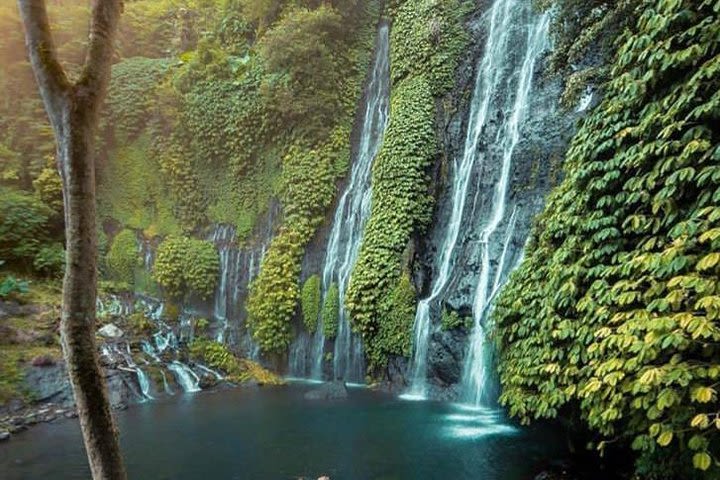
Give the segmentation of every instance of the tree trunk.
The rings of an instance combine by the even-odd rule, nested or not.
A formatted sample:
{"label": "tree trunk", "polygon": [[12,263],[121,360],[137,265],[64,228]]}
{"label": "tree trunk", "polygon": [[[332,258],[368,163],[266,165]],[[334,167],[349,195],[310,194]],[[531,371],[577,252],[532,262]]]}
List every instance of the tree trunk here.
{"label": "tree trunk", "polygon": [[94,140],[98,113],[107,87],[113,55],[113,42],[122,7],[122,0],[93,0],[92,17],[87,56],[82,73],[75,84],[69,81],[56,55],[44,0],[18,0],[31,64],[56,139],[58,168],[62,178],[66,229],[66,259],[61,326],[61,340],[93,480],[125,480],[126,476],[119,445],[118,436],[111,413],[104,380],[95,343],[97,276],[97,252]]}
{"label": "tree trunk", "polygon": [[126,476],[120,452],[117,432],[110,412],[103,373],[100,367],[95,341],[96,320],[97,249],[94,152],[93,148],[94,118],[88,118],[87,109],[78,98],[78,92],[73,92],[69,97],[58,128],[57,143],[58,164],[62,175],[65,207],[66,243],[66,268],[63,289],[63,304],[61,326],[62,346],[73,390],[93,479],[124,480]]}

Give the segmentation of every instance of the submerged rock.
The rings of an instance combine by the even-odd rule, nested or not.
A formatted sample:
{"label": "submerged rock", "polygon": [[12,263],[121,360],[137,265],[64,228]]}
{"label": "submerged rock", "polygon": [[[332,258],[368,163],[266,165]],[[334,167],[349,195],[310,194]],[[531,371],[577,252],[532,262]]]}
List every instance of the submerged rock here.
{"label": "submerged rock", "polygon": [[325,383],[319,387],[306,393],[303,397],[308,400],[331,400],[344,399],[348,397],[348,392],[345,383],[342,381],[334,381]]}

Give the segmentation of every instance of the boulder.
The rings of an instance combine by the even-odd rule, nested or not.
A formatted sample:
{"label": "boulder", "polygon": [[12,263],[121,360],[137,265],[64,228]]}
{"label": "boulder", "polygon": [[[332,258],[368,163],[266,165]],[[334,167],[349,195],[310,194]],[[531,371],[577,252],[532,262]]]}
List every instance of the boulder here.
{"label": "boulder", "polygon": [[51,364],[44,363],[43,366],[31,366],[26,369],[25,374],[24,383],[26,388],[36,401],[43,403],[51,402],[62,407],[68,407],[74,405],[74,400],[71,387],[64,364],[60,362],[55,362]]}
{"label": "boulder", "polygon": [[9,440],[11,435],[10,432],[6,431],[0,431],[0,442],[3,441]]}
{"label": "boulder", "polygon": [[31,362],[32,366],[37,367],[47,367],[56,365],[56,360],[52,356],[48,355],[39,355],[34,357]]}
{"label": "boulder", "polygon": [[304,396],[305,399],[310,400],[333,400],[344,399],[348,397],[348,392],[345,383],[342,381],[334,381],[325,383],[319,387],[308,392]]}
{"label": "boulder", "polygon": [[218,378],[213,375],[209,373],[205,373],[201,375],[198,385],[202,390],[208,389],[214,387],[218,384]]}
{"label": "boulder", "polygon": [[98,334],[103,337],[111,339],[117,339],[123,336],[124,332],[118,327],[111,323],[106,325],[99,329]]}

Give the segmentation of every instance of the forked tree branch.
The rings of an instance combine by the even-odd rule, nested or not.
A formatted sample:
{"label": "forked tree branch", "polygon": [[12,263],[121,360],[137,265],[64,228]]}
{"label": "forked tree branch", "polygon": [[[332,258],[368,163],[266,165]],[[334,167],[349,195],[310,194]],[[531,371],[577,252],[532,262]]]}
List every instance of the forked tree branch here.
{"label": "forked tree branch", "polygon": [[[114,49],[114,37],[123,8],[123,0],[93,0],[93,6],[88,51],[83,70],[77,84],[77,91],[86,106],[99,108],[100,102],[96,99],[104,97],[109,79],[108,72],[112,64]],[[86,94],[91,98],[85,98]]]}
{"label": "forked tree branch", "polygon": [[62,109],[61,103],[70,89],[71,85],[63,68],[58,60],[51,32],[46,8],[44,0],[18,0],[18,5],[25,31],[26,44],[32,67],[39,85],[41,94],[53,126],[57,126]]}

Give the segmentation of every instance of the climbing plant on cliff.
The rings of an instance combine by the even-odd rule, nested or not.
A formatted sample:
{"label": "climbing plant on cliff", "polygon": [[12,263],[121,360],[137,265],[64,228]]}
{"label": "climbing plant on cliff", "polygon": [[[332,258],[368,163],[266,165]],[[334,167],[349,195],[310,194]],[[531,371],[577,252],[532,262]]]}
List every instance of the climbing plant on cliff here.
{"label": "climbing plant on cliff", "polygon": [[427,172],[437,152],[434,124],[434,103],[429,86],[424,76],[417,76],[404,82],[397,87],[391,102],[390,120],[381,151],[373,166],[372,178],[373,192],[372,208],[358,260],[352,275],[346,299],[346,304],[355,325],[362,333],[368,358],[376,358],[377,363],[383,363],[373,350],[386,351],[382,343],[384,338],[379,336],[382,306],[390,292],[394,289],[402,270],[402,256],[412,234],[428,224],[432,210],[432,199],[428,191],[429,180]]}
{"label": "climbing plant on cliff", "polygon": [[[460,0],[424,1],[397,1],[390,4],[390,14],[393,19],[391,37],[391,70],[392,90],[390,118],[383,145],[374,163],[372,175],[373,203],[360,254],[352,275],[346,301],[355,328],[362,333],[371,368],[382,367],[390,354],[405,355],[409,353],[406,347],[410,337],[410,329],[398,329],[394,335],[385,335],[383,305],[393,302],[391,296],[402,280],[403,254],[413,234],[421,233],[430,222],[433,206],[428,171],[439,153],[435,130],[435,100],[451,88],[460,55],[469,40],[462,23],[472,4]],[[396,339],[401,331],[404,338]]]}
{"label": "climbing plant on cliff", "polygon": [[[350,133],[356,105],[346,98],[359,98],[361,84],[368,67],[374,31],[372,19],[377,17],[377,3],[371,2],[365,5],[358,4],[356,17],[342,28],[342,17],[330,7],[322,6],[315,10],[291,9],[261,41],[261,50],[269,71],[260,88],[275,120],[275,132],[287,140],[282,159],[282,175],[279,190],[284,219],[278,234],[271,243],[257,279],[252,283],[248,300],[248,324],[255,339],[264,351],[280,353],[286,350],[291,340],[290,324],[300,301],[299,277],[304,249],[323,220],[337,190],[335,183],[345,172],[350,151]],[[334,69],[321,75],[319,84],[313,80],[318,70]],[[318,39],[324,39],[326,45],[316,46]]]}
{"label": "climbing plant on cliff", "polygon": [[321,289],[321,280],[319,275],[313,275],[306,280],[302,289],[301,305],[304,323],[306,328],[309,333],[314,334],[316,330],[321,307],[322,296]]}
{"label": "climbing plant on cliff", "polygon": [[638,452],[637,472],[650,478],[718,478],[720,446],[720,413],[717,402],[720,378],[720,168],[720,3],[716,0],[641,0],[629,28],[619,37],[604,100],[584,122],[567,153],[566,180],[552,193],[547,208],[537,221],[525,260],[497,301],[496,315],[501,380],[505,388],[500,401],[524,421],[557,416],[561,409],[578,411],[589,427],[597,431],[603,441],[626,443]]}
{"label": "climbing plant on cliff", "polygon": [[126,229],[117,234],[113,239],[106,259],[109,270],[112,277],[117,280],[128,284],[132,284],[134,280],[135,271],[139,264],[140,259],[138,253],[136,234],[132,231]]}

